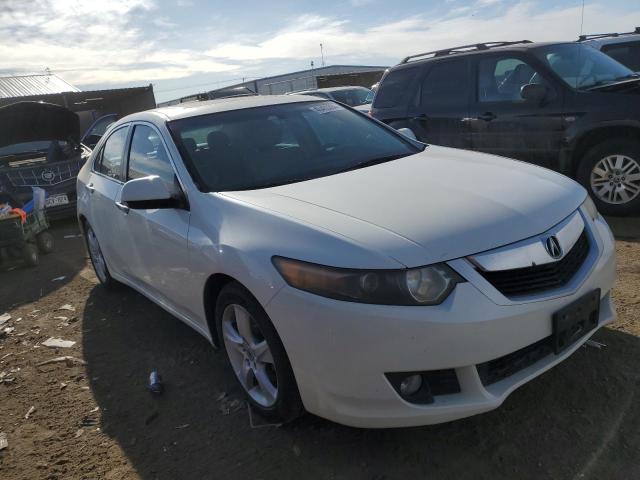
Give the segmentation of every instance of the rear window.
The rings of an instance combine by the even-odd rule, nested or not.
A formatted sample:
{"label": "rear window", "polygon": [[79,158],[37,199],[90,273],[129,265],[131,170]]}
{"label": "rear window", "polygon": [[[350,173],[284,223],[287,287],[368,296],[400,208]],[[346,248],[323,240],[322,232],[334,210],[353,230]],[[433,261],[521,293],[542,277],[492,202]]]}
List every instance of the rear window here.
{"label": "rear window", "polygon": [[413,68],[406,68],[390,71],[382,80],[376,95],[374,103],[374,108],[388,108],[397,106],[403,103],[406,98],[409,86],[411,82],[419,70],[419,68],[415,67]]}

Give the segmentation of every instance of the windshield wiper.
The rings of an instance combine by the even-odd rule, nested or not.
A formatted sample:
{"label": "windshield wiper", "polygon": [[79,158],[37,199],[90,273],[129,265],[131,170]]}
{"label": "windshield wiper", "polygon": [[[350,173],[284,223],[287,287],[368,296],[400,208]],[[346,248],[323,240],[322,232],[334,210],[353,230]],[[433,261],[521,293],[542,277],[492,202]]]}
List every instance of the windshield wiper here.
{"label": "windshield wiper", "polygon": [[579,87],[580,89],[587,90],[592,90],[616,85],[618,84],[640,79],[640,74],[636,73],[632,73],[612,80],[602,80],[595,83],[589,86]]}

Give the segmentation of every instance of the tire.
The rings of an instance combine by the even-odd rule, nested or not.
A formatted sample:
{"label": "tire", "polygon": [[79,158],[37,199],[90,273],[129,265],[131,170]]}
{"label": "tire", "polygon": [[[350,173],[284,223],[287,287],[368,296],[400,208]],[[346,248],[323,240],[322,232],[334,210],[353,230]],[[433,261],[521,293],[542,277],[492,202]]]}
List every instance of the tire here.
{"label": "tire", "polygon": [[101,285],[108,289],[117,289],[121,284],[112,278],[107,265],[95,233],[90,225],[86,224],[84,229],[85,231],[85,242],[94,271]]}
{"label": "tire", "polygon": [[39,265],[39,252],[36,244],[26,243],[22,250],[22,256],[25,263],[29,266],[34,267]]}
{"label": "tire", "polygon": [[[289,422],[301,415],[304,411],[292,369],[283,345],[272,323],[259,303],[243,286],[236,282],[232,282],[223,288],[216,301],[215,316],[216,326],[221,348],[225,353],[226,362],[233,371],[238,382],[254,410],[271,421],[283,423]],[[238,319],[244,316],[237,313],[243,310],[249,315],[249,335],[245,329],[238,327]],[[276,393],[264,394],[270,389],[261,387],[267,383],[276,387]],[[244,340],[240,331],[251,336],[250,340],[241,346],[239,340]],[[269,349],[264,355],[258,353],[264,341]],[[255,352],[249,345],[257,346]],[[241,375],[248,379],[242,382]],[[251,389],[244,385],[255,385]]]}
{"label": "tire", "polygon": [[[632,139],[622,138],[614,138],[602,142],[589,149],[577,168],[577,179],[587,190],[601,213],[614,216],[627,216],[640,213],[640,142]],[[625,201],[623,196],[628,196],[629,200]],[[622,169],[616,167],[622,165]]]}
{"label": "tire", "polygon": [[54,251],[54,239],[52,235],[48,232],[45,231],[40,233],[37,237],[37,244],[40,251],[44,254],[48,254]]}

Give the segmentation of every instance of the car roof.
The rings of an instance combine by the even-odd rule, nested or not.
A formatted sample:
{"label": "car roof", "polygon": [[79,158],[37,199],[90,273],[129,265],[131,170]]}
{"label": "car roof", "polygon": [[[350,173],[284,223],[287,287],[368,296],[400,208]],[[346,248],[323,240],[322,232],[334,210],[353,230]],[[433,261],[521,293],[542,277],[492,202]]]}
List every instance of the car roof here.
{"label": "car roof", "polygon": [[614,36],[610,36],[595,38],[591,38],[579,41],[581,43],[594,46],[595,45],[599,46],[622,43],[627,43],[636,42],[640,41],[640,35],[637,33],[627,33]]}
{"label": "car roof", "polygon": [[[304,93],[314,92],[330,92],[348,90],[357,89],[361,89],[370,90],[366,87],[355,85],[352,86],[348,86],[328,87],[313,89],[305,90]],[[298,93],[302,93],[304,92],[296,92]]]}
{"label": "car roof", "polygon": [[[428,62],[445,60],[450,58],[473,55],[482,55],[494,52],[525,51],[551,45],[574,44],[577,42],[564,41],[554,42],[537,42],[523,41],[521,42],[515,42],[502,45],[491,46],[487,48],[479,48],[462,51],[452,51],[460,48],[472,47],[474,46],[456,47],[421,54],[413,55],[405,58],[402,62],[392,67],[392,70],[403,68],[411,68],[411,66],[420,65]],[[434,56],[412,60],[412,58],[431,54]],[[440,53],[450,51],[453,52],[440,54]]]}
{"label": "car roof", "polygon": [[150,119],[150,117],[161,118],[168,121],[197,116],[228,111],[252,108],[256,107],[304,102],[313,102],[319,100],[312,97],[300,95],[256,95],[254,96],[241,96],[217,99],[213,100],[188,102],[141,112],[135,113],[123,118],[121,122]]}

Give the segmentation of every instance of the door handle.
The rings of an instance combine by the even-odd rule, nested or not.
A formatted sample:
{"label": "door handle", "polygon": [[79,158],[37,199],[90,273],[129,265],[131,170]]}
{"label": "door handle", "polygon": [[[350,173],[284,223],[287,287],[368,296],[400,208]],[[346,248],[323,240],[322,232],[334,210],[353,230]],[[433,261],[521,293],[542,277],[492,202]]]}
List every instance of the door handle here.
{"label": "door handle", "polygon": [[481,115],[478,116],[477,119],[482,120],[488,122],[493,120],[497,117],[494,113],[490,112],[486,112]]}
{"label": "door handle", "polygon": [[115,202],[116,207],[120,210],[126,214],[128,214],[130,209],[128,206],[120,202]]}
{"label": "door handle", "polygon": [[95,187],[94,187],[93,183],[90,183],[85,186],[86,188],[89,192],[91,194],[95,191]]}

